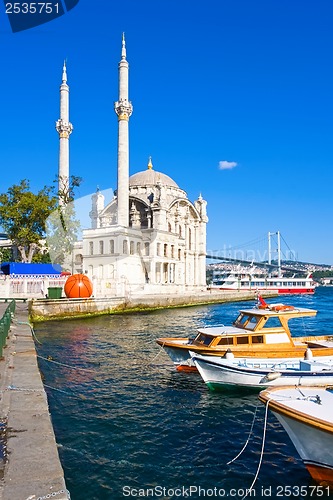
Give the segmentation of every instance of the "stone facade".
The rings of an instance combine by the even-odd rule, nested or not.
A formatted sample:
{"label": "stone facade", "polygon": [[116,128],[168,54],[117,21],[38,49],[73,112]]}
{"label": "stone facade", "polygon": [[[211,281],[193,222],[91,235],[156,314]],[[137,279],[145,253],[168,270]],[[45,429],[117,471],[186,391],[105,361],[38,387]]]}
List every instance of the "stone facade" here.
{"label": "stone facade", "polygon": [[206,283],[206,225],[207,221],[206,202],[201,196],[192,204],[185,193],[170,177],[149,168],[130,177],[129,182],[129,219],[128,228],[116,224],[117,201],[116,197],[104,207],[103,195],[98,191],[92,198],[92,209],[90,213],[93,228],[83,231],[83,256],[84,270],[90,278],[96,278],[129,284],[132,290],[142,289],[150,293],[167,293],[167,289],[173,288],[182,291],[189,288],[204,288]]}

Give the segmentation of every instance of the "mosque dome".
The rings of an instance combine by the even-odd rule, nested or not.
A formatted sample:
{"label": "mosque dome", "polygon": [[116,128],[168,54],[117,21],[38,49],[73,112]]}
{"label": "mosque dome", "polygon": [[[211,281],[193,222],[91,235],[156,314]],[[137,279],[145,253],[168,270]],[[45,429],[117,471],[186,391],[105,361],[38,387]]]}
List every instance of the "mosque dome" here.
{"label": "mosque dome", "polygon": [[173,179],[167,175],[157,171],[153,169],[152,163],[150,158],[148,165],[148,168],[145,170],[132,175],[129,179],[129,186],[155,186],[159,183],[163,185],[172,187],[179,188],[179,187]]}

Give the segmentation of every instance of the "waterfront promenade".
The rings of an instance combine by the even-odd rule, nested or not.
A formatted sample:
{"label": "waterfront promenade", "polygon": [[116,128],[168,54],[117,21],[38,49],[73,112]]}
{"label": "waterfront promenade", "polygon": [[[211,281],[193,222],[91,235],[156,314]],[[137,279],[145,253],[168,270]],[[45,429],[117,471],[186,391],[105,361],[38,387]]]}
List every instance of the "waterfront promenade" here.
{"label": "waterfront promenade", "polygon": [[[1,422],[5,432],[2,436],[5,452],[4,464],[2,468],[2,479],[0,483],[0,500],[40,500],[53,497],[57,500],[64,500],[68,498],[63,471],[60,462],[46,396],[37,363],[37,357],[31,329],[28,322],[28,304],[18,302],[6,346],[3,350],[3,358],[0,362],[0,388],[1,392],[0,411]],[[9,303],[0,302],[0,318],[4,312]]]}

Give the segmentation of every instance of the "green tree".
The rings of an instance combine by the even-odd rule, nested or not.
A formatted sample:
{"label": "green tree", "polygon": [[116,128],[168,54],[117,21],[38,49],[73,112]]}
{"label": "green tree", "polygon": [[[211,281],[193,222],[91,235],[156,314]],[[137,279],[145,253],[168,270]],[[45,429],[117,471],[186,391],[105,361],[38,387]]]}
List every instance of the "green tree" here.
{"label": "green tree", "polygon": [[1,248],[0,251],[0,262],[8,262],[13,260],[12,249],[10,248]]}
{"label": "green tree", "polygon": [[52,262],[58,264],[65,265],[65,267],[71,267],[71,255],[73,250],[74,244],[77,240],[80,227],[80,223],[76,218],[74,202],[74,193],[76,188],[80,186],[82,179],[76,176],[71,176],[67,183],[65,179],[58,177],[55,181],[60,187],[57,192],[59,203],[57,207],[48,218],[46,223],[47,231],[47,245]]}
{"label": "green tree", "polygon": [[25,179],[20,182],[20,184],[11,186],[5,194],[0,194],[0,224],[11,240],[13,244],[17,246],[21,256],[22,262],[31,262],[34,256],[41,247],[41,241],[45,238],[46,230],[45,226],[46,220],[52,212],[56,209],[57,200],[53,193],[53,188],[45,186],[37,194],[31,193],[29,181]]}

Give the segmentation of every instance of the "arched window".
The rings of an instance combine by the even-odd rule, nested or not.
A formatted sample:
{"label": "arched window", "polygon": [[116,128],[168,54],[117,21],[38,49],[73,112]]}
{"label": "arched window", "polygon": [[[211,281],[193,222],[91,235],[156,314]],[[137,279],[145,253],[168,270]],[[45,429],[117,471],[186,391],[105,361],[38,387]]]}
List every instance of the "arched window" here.
{"label": "arched window", "polygon": [[102,256],[104,253],[104,243],[105,242],[101,241],[99,243],[99,252]]}
{"label": "arched window", "polygon": [[128,244],[127,240],[123,240],[123,254],[128,254]]}
{"label": "arched window", "polygon": [[89,243],[89,254],[91,255],[95,254],[93,253],[94,249],[94,246],[92,241],[90,242]]}
{"label": "arched window", "polygon": [[134,241],[130,241],[130,254],[133,255],[134,255]]}
{"label": "arched window", "polygon": [[110,254],[114,254],[114,240],[110,240],[109,244],[110,246]]}

